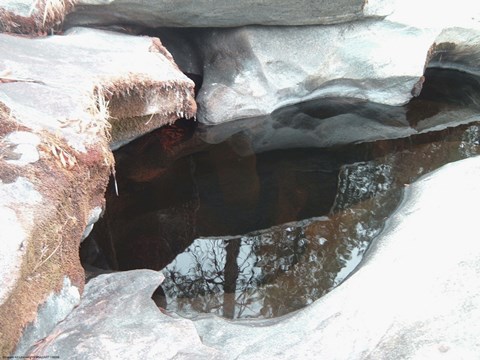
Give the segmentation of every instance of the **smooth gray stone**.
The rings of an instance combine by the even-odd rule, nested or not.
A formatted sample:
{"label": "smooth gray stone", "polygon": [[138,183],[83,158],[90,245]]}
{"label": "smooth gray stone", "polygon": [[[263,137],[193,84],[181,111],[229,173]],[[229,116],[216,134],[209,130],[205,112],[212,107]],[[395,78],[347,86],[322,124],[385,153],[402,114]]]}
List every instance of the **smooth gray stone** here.
{"label": "smooth gray stone", "polygon": [[281,107],[313,99],[325,97],[350,97],[390,105],[401,105],[407,103],[421,88],[422,75],[432,45],[439,34],[438,30],[414,28],[386,21],[365,21],[327,26],[287,27],[249,27],[234,29],[207,30],[197,35],[196,42],[203,59],[203,84],[197,99],[199,107],[198,120],[206,124],[216,124],[242,118],[265,115]]}
{"label": "smooth gray stone", "polygon": [[433,57],[429,63],[429,67],[456,69],[462,71],[477,75],[480,75],[480,69],[478,65],[480,61],[480,29],[472,29],[456,27],[443,30],[436,41],[436,50]]}
{"label": "smooth gray stone", "polygon": [[[432,78],[435,100],[422,98],[414,108],[383,105],[349,98],[327,98],[294,105],[277,110],[270,115],[233,121],[213,126],[199,126],[197,133],[199,138],[210,144],[220,143],[238,133],[242,134],[242,142],[246,137],[251,145],[249,149],[245,149],[241,142],[229,141],[239,155],[246,155],[250,152],[258,153],[280,149],[315,147],[319,148],[388,139],[402,138],[417,134],[440,130],[477,121],[480,110],[480,99],[477,94],[480,87],[480,82],[476,77],[464,75],[453,71],[442,77]],[[448,78],[459,77],[458,81],[452,82]],[[425,109],[436,110],[430,113],[424,113]],[[466,86],[457,84],[462,81]]]}
{"label": "smooth gray stone", "polygon": [[93,279],[86,285],[80,305],[42,341],[33,347],[29,353],[39,356],[64,356],[68,354],[69,359],[212,359],[218,358],[218,352],[202,344],[193,324],[188,320],[162,313],[151,298],[152,294],[163,280],[163,274],[150,270],[135,270],[126,272],[100,275]]}
{"label": "smooth gray stone", "polygon": [[[275,111],[270,115],[259,117],[243,119],[212,126],[201,126],[198,133],[200,138],[207,143],[215,144],[222,142],[240,132],[248,139],[251,145],[251,151],[258,153],[280,149],[317,147],[319,148],[391,138],[398,138],[405,137],[418,133],[410,127],[405,115],[405,109],[401,107],[394,107],[346,98],[325,98],[286,107]],[[235,148],[235,140],[230,143],[240,155],[246,155],[241,144]]]}
{"label": "smooth gray stone", "polygon": [[179,0],[174,1],[170,0],[79,0],[74,13],[70,14],[67,20],[67,24],[82,25],[106,25],[122,23],[141,25],[154,28],[163,26],[176,27],[231,27],[255,24],[264,25],[298,25],[329,24],[354,20],[372,16],[385,16],[391,11],[387,5],[380,6],[373,0],[370,6],[363,0],[338,0],[334,2],[326,0],[315,1],[307,0],[256,1],[252,0],[239,1],[229,0],[218,0],[214,1],[202,0],[193,1]]}

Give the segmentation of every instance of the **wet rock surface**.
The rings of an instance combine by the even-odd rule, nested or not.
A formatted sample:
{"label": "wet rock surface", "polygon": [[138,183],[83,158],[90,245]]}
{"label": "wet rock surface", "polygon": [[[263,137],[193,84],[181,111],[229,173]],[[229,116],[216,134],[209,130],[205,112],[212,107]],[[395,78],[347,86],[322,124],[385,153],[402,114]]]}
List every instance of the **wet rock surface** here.
{"label": "wet rock surface", "polygon": [[265,25],[299,25],[328,24],[361,19],[366,17],[387,15],[391,9],[391,4],[379,6],[378,1],[368,1],[368,5],[364,0],[341,0],[334,3],[325,0],[319,1],[304,0],[286,1],[267,1],[259,2],[250,0],[237,2],[229,0],[223,0],[214,2],[203,0],[194,2],[165,0],[160,1],[116,0],[107,2],[99,0],[79,0],[74,13],[70,14],[66,23],[78,25],[99,25],[125,23],[136,24],[149,27],[232,27],[256,24]]}
{"label": "wet rock surface", "polygon": [[209,31],[196,42],[203,45],[200,50],[204,60],[203,84],[198,97],[199,110],[199,121],[209,124],[215,124],[241,118],[268,114],[283,106],[316,98],[341,96],[361,99],[391,105],[404,105],[412,96],[412,91],[421,78],[433,44],[438,34],[437,30],[408,28],[403,25],[386,21],[370,21],[318,27],[254,27]]}
{"label": "wet rock surface", "polygon": [[[217,144],[235,135],[249,142],[252,150],[258,153],[278,149],[301,148],[309,147],[320,148],[387,139],[401,138],[477,121],[480,108],[480,83],[478,77],[464,72],[432,68],[425,71],[425,82],[421,94],[402,107],[384,105],[351,98],[325,98],[297,104],[279,109],[267,116],[244,119],[221,124],[215,126],[199,127],[198,132],[201,139],[210,144]],[[233,145],[239,154],[245,153],[241,145],[237,146]]]}
{"label": "wet rock surface", "polygon": [[121,273],[100,275],[86,285],[80,305],[44,339],[24,354],[31,356],[62,356],[66,354],[75,359],[113,359],[118,358],[167,359],[220,359],[219,352],[202,344],[194,325],[188,320],[161,311],[150,297],[163,279],[162,274],[148,270],[138,270]]}

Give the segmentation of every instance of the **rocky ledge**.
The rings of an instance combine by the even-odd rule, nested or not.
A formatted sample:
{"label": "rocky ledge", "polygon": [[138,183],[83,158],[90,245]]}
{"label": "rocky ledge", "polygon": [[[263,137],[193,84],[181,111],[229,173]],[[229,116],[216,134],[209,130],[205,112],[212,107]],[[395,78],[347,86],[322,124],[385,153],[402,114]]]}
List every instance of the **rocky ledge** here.
{"label": "rocky ledge", "polygon": [[[79,260],[78,250],[80,242],[100,215],[104,204],[104,193],[114,162],[110,147],[114,148],[162,125],[172,122],[181,117],[195,116],[196,106],[193,96],[193,83],[179,71],[171,56],[157,38],[136,37],[103,31],[77,28],[71,29],[65,35],[34,39],[0,33],[0,237],[4,245],[0,254],[0,275],[3,279],[0,291],[0,354],[9,354],[20,337],[23,327],[36,318],[37,308],[53,291],[57,292],[63,289],[71,309],[79,299],[84,283],[84,272]],[[62,319],[62,312],[56,312],[57,321]]]}

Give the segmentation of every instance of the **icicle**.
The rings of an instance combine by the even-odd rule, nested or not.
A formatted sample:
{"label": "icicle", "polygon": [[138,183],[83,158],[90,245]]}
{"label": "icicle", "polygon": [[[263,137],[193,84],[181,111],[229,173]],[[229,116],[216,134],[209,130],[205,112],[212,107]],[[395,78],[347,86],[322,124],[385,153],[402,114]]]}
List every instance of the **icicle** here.
{"label": "icicle", "polygon": [[112,174],[114,181],[115,192],[117,197],[119,196],[118,184],[117,183],[116,177],[116,173],[114,165],[112,165]]}
{"label": "icicle", "polygon": [[155,115],[153,112],[149,119],[145,124],[146,125],[148,125],[154,116]]}

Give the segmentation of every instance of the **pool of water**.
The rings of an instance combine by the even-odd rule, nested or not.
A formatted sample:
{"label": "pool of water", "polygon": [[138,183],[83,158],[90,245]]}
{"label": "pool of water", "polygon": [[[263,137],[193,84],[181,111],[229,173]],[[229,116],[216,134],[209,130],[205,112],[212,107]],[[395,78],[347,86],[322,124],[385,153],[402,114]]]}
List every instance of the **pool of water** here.
{"label": "pool of water", "polygon": [[190,317],[203,313],[213,313],[229,318],[266,318],[280,316],[310,304],[342,282],[358,265],[373,238],[380,233],[386,220],[400,202],[403,188],[419,177],[449,162],[476,155],[480,152],[480,111],[477,102],[480,87],[477,78],[450,71],[429,71],[425,89],[421,96],[400,109],[348,99],[330,99],[308,103],[280,110],[266,118],[238,122],[212,128],[197,127],[192,121],[181,121],[172,126],[162,128],[118,150],[115,155],[117,164],[116,188],[113,180],[108,188],[106,213],[82,247],[81,256],[86,267],[120,270],[143,268],[162,270],[167,278],[156,295],[166,309]]}

